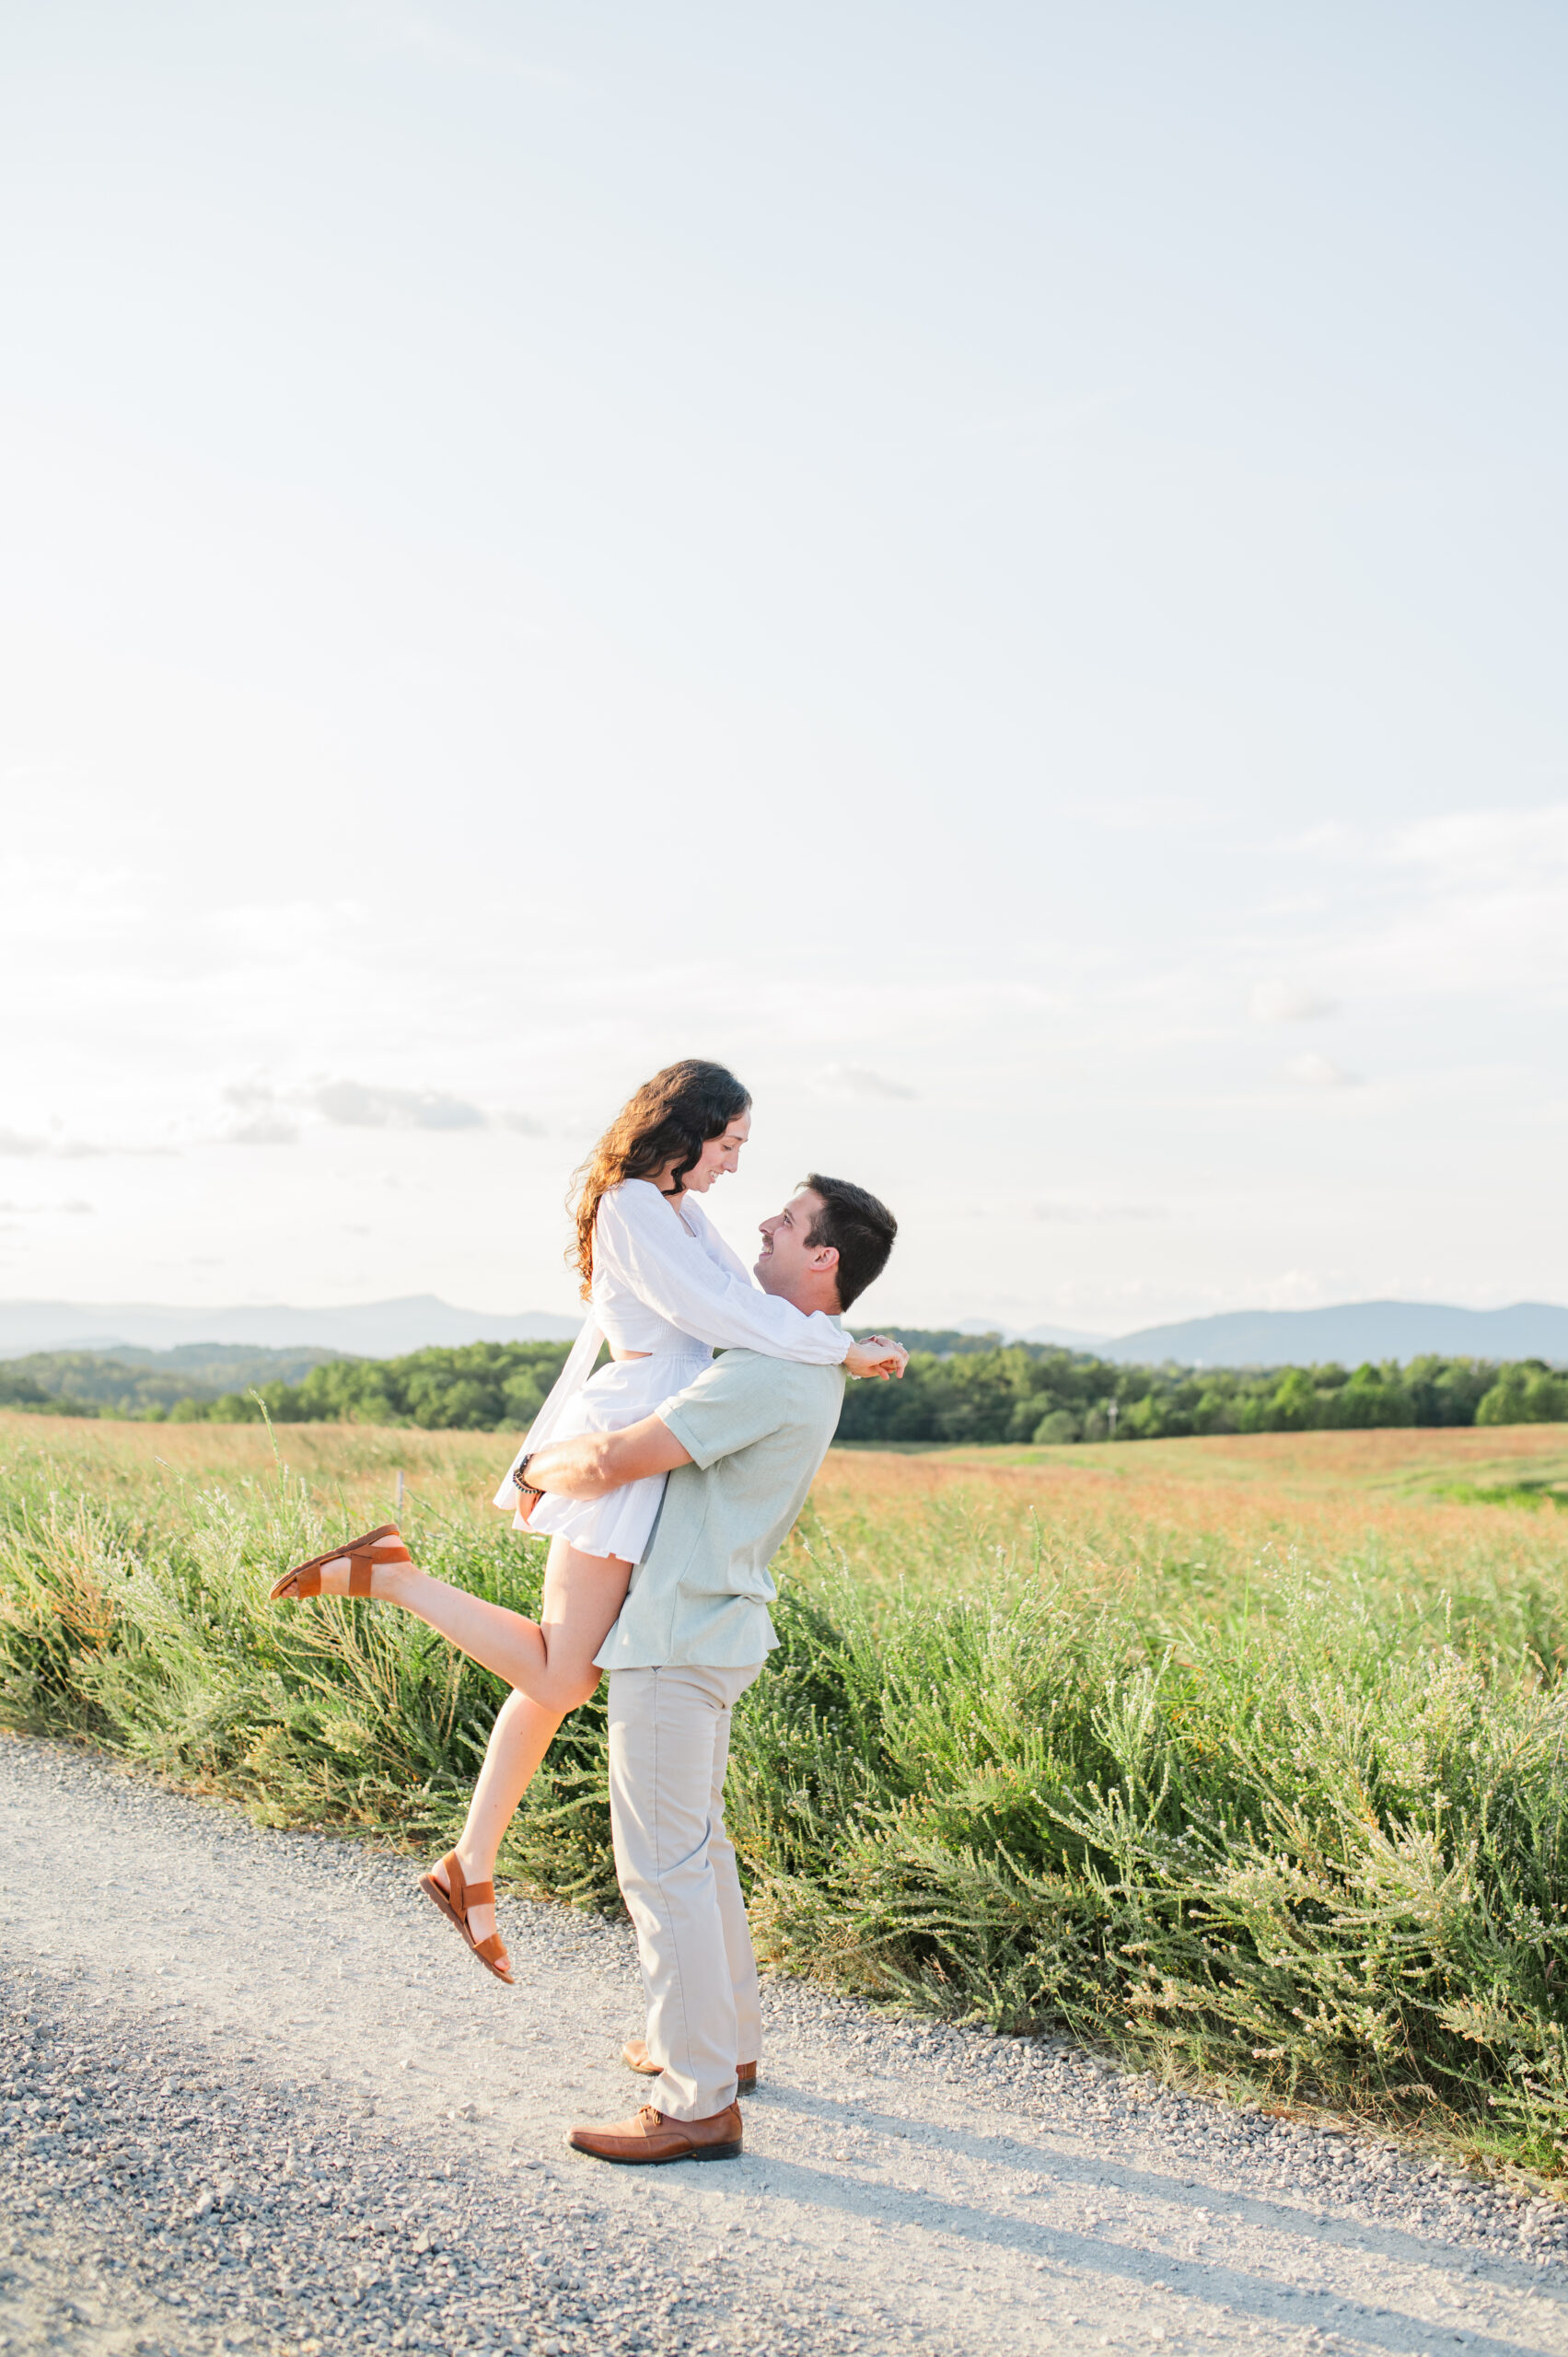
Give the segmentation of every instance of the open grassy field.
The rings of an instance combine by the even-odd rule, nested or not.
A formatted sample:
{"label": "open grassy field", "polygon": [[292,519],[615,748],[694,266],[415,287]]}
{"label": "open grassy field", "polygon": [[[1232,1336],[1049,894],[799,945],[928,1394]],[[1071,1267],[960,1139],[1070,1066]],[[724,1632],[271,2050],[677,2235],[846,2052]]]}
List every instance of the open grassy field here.
{"label": "open grassy field", "polygon": [[[1553,1509],[1568,1510],[1568,1427],[1529,1426],[1230,1436],[1119,1445],[895,1451],[834,1449],[812,1492],[818,1526],[868,1580],[915,1574],[947,1586],[973,1569],[972,1551],[943,1543],[953,1524],[984,1527],[1015,1570],[1032,1560],[1039,1544],[1080,1546],[1109,1577],[1202,1542],[1217,1562],[1240,1564],[1263,1548],[1399,1565],[1445,1580],[1458,1564],[1557,1562]],[[281,1459],[316,1505],[358,1526],[390,1513],[400,1469],[412,1511],[449,1528],[493,1536],[503,1521],[488,1502],[511,1451],[506,1435],[309,1424],[281,1427],[275,1438],[261,1426],[155,1425],[0,1414],[0,1452],[16,1473],[49,1467],[52,1484],[108,1500],[174,1505],[194,1486],[272,1481]]]}
{"label": "open grassy field", "polygon": [[[1015,2025],[1057,2021],[1161,2069],[1282,2102],[1370,2112],[1556,2175],[1568,2154],[1568,1430],[1544,1427],[1274,1435],[1039,1450],[833,1453],[781,1563],[780,1655],[738,1714],[731,1811],[761,1941],[775,1962],[903,2005]],[[430,1568],[527,1610],[537,1597],[540,1549],[514,1539],[486,1501],[509,1451],[506,1437],[294,1425],[273,1445],[260,1427],[120,1425],[0,1418],[0,1713],[10,1725],[82,1735],[192,1786],[234,1794],[268,1821],[322,1823],[423,1849],[449,1838],[499,1695],[494,1682],[393,1611],[343,1604],[290,1615],[264,1604],[267,1578],[336,1532],[389,1515],[401,1467],[410,1541]],[[517,1823],[504,1865],[532,1887],[611,1905],[600,1706],[570,1720]]]}
{"label": "open grassy field", "polygon": [[889,1568],[890,1533],[905,1533],[930,1573],[922,1534],[932,1519],[962,1514],[984,1522],[1015,1557],[1028,1557],[1033,1530],[1050,1549],[1074,1542],[1109,1572],[1188,1555],[1193,1541],[1216,1562],[1239,1567],[1262,1550],[1287,1550],[1335,1563],[1380,1562],[1446,1578],[1456,1563],[1554,1561],[1568,1527],[1554,1527],[1554,1510],[1568,1509],[1568,1428],[1532,1425],[1443,1431],[1376,1431],[1232,1436],[1071,1447],[952,1449],[905,1454],[835,1449],[817,1480],[813,1504],[842,1538],[854,1533],[867,1574]]}

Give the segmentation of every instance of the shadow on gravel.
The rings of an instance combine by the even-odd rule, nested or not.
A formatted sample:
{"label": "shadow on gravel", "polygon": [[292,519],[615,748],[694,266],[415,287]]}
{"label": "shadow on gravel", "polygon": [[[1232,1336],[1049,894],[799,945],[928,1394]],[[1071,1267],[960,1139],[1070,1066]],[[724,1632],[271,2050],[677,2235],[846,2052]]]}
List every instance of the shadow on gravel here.
{"label": "shadow on gravel", "polygon": [[[1470,2284],[1488,2282],[1551,2303],[1554,2322],[1568,2305],[1562,2283],[1543,2283],[1515,2260],[1353,2219],[1318,2217],[1295,2207],[1100,2158],[1081,2161],[1017,2137],[969,2132],[842,2103],[773,2081],[751,2098],[752,2107],[792,2110],[819,2122],[829,2135],[850,2124],[934,2157],[948,2154],[1028,2171],[1055,2187],[1117,2192],[1204,2214],[1202,2230],[1212,2236],[1234,2221],[1288,2234],[1331,2266],[1333,2257],[1347,2250],[1419,2265]],[[1021,2253],[1133,2287],[1149,2287],[1152,2265],[1172,2293],[1213,2306],[1421,2356],[1445,2346],[1481,2353],[1481,2357],[1543,2357],[1542,2343],[1488,2335],[1467,2326],[1452,2329],[1336,2293],[1321,2292],[1203,2260],[1180,2258],[1155,2245],[1116,2241],[904,2188],[896,2192],[900,2224]],[[876,2217],[885,2207],[878,2186],[766,2155],[770,2195],[857,2217]]]}
{"label": "shadow on gravel", "polygon": [[[1442,2348],[1462,2349],[1481,2357],[1551,2357],[1543,2343],[1486,2335],[1468,2327],[1454,2331],[1432,2322],[1199,2261],[1182,2260],[1131,2244],[1122,2247],[904,2189],[898,2191],[900,2228],[963,2237],[981,2245],[1019,2251],[1133,2290],[1151,2290],[1150,2262],[1157,2258],[1160,2283],[1171,2293],[1219,2311],[1286,2324],[1297,2329],[1364,2342],[1370,2347],[1425,2357]],[[770,2195],[859,2218],[878,2214],[877,2189],[769,2156],[766,2162]],[[1074,2294],[1064,2286],[1062,2305],[1071,2307]]]}

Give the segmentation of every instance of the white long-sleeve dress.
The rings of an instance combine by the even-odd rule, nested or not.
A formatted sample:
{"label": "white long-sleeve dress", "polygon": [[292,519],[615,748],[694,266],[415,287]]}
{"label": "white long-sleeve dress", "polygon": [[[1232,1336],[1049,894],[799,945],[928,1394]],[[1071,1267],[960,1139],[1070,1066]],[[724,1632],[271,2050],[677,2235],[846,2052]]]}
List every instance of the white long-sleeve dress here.
{"label": "white long-sleeve dress", "polygon": [[[527,1451],[589,1431],[620,1430],[645,1417],[694,1379],[717,1348],[743,1347],[807,1364],[839,1364],[852,1345],[852,1335],[825,1313],[806,1313],[762,1292],[690,1195],[677,1211],[650,1180],[629,1180],[602,1198],[596,1213],[590,1313],[558,1380],[517,1452],[494,1504],[515,1510],[518,1499],[512,1474]],[[645,1478],[589,1502],[546,1495],[538,1500],[527,1527],[536,1533],[563,1536],[583,1552],[638,1562],[645,1549],[664,1491],[663,1474]],[[605,1341],[614,1349],[650,1354],[592,1368]]]}

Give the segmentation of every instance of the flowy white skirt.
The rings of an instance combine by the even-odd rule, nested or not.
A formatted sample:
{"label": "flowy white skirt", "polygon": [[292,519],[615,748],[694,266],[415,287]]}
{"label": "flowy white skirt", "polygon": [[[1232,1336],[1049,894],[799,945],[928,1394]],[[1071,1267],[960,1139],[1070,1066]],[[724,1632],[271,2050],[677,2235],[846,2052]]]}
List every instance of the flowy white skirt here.
{"label": "flowy white skirt", "polygon": [[[713,1360],[712,1347],[693,1342],[689,1349],[607,1364],[561,1405],[560,1416],[550,1419],[549,1441],[563,1441],[587,1432],[620,1431],[655,1412],[663,1402],[690,1384]],[[563,1537],[582,1552],[638,1562],[645,1550],[663,1495],[667,1476],[658,1473],[624,1485],[594,1501],[575,1501],[546,1492],[538,1500],[527,1527],[531,1533]]]}

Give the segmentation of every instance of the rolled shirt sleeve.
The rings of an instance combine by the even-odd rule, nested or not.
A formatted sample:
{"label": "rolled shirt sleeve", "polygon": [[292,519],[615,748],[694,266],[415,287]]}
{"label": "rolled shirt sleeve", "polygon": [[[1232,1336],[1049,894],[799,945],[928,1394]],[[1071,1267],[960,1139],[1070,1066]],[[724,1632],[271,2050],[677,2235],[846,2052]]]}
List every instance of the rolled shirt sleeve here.
{"label": "rolled shirt sleeve", "polygon": [[787,1419],[788,1406],[765,1381],[759,1381],[756,1360],[720,1359],[680,1392],[664,1402],[655,1413],[687,1451],[693,1464],[704,1473],[721,1458],[746,1447],[777,1431]]}

